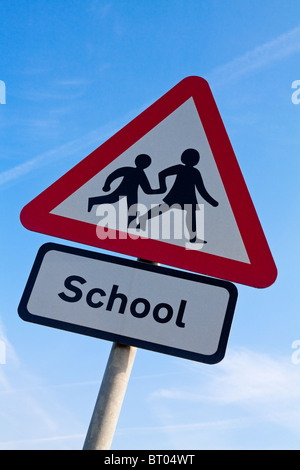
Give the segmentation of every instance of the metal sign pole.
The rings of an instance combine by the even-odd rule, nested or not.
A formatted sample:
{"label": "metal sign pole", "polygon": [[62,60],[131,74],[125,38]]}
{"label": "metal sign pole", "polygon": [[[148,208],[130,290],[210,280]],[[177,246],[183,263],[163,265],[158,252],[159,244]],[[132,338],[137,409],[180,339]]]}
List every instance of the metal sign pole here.
{"label": "metal sign pole", "polygon": [[137,348],[131,346],[118,343],[113,344],[97,399],[84,445],[83,450],[109,450],[111,445],[121,409],[126,390],[136,353]]}
{"label": "metal sign pole", "polygon": [[[112,442],[130,376],[137,349],[136,347],[118,343],[113,343],[111,351],[96,402],[86,438],[84,443],[83,450],[109,450]],[[156,265],[160,264],[139,258],[138,261]]]}

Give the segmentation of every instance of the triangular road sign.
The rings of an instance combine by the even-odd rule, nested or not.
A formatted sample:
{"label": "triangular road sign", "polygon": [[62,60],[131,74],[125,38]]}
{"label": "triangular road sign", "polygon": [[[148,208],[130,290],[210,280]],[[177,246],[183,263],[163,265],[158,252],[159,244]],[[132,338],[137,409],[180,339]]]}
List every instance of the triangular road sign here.
{"label": "triangular road sign", "polygon": [[262,288],[270,285],[276,280],[277,270],[243,177],[208,83],[200,77],[188,77],[183,80],[28,204],[21,212],[21,223],[30,230],[120,253],[243,284]]}

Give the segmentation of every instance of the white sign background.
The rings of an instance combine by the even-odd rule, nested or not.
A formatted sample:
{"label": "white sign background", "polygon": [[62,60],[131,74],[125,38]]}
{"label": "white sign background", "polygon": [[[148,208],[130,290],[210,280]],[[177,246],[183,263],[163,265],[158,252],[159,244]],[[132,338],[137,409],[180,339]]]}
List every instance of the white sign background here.
{"label": "white sign background", "polygon": [[[237,296],[237,291],[234,285],[228,282],[140,262],[133,261],[50,243],[42,246],[37,256],[19,307],[19,314],[24,320],[106,339],[113,340],[170,354],[210,363],[219,362],[224,356]],[[64,292],[70,299],[75,293],[65,287],[65,279],[74,275],[83,277],[87,281],[83,284],[74,281],[73,285],[82,291],[82,297],[77,302],[69,302],[61,298],[58,294]],[[137,297],[149,300],[151,307],[149,313],[144,318],[137,318],[130,313],[130,305]],[[161,323],[155,320],[152,313],[155,306],[161,303],[168,303],[173,309],[173,316],[167,323]],[[105,310],[113,285],[118,285],[118,292],[126,295],[128,299],[124,313],[119,313],[120,299],[116,299],[111,311]],[[94,295],[94,303],[103,302],[102,307],[94,308],[87,304],[86,295],[92,288],[101,288],[107,296]],[[184,327],[175,324],[181,300],[186,301],[183,319]],[[163,308],[159,314],[162,318],[167,314]]]}

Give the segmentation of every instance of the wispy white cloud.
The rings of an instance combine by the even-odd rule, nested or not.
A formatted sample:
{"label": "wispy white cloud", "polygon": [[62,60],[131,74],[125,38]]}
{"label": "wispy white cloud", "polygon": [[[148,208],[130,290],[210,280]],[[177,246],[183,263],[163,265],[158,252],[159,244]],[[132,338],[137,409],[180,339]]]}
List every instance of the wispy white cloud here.
{"label": "wispy white cloud", "polygon": [[205,421],[201,422],[185,423],[175,423],[167,425],[154,426],[150,426],[126,427],[118,429],[117,432],[119,435],[131,433],[163,433],[176,431],[177,432],[195,431],[201,429],[205,430],[208,428],[222,430],[228,429],[230,427],[237,427],[241,425],[241,419],[226,419],[228,420]]}
{"label": "wispy white cloud", "polygon": [[[226,64],[215,69],[206,77],[214,87],[219,86],[227,82],[238,79],[248,73],[270,65],[300,52],[300,26],[297,27],[288,32],[283,34],[272,40],[261,45],[239,57],[235,58]],[[110,137],[118,127],[109,125],[101,129],[95,130],[82,137],[44,153],[10,169],[0,173],[0,188],[6,183],[17,179],[28,174],[43,165],[52,163],[55,159],[65,157],[70,155],[80,148],[84,149],[88,146]],[[32,89],[31,95],[27,95],[33,99],[39,99],[43,96],[52,97],[54,92],[48,91],[41,93]],[[79,86],[86,82],[81,79],[73,79],[59,82],[61,86],[70,85]],[[133,115],[132,111],[129,115]]]}
{"label": "wispy white cloud", "polygon": [[[36,385],[41,383],[41,379],[30,373],[25,364],[21,362],[19,366],[13,365],[9,359],[6,364],[0,366],[0,388],[5,391],[1,395],[1,404],[0,449],[4,450],[11,449],[15,450],[22,449],[46,449],[52,446],[57,449],[62,448],[72,444],[72,448],[79,448],[83,439],[83,426],[63,402],[62,398],[52,391],[51,387]],[[21,388],[20,384],[25,384]],[[70,441],[67,445],[65,441]]]}
{"label": "wispy white cloud", "polygon": [[[76,155],[79,151],[92,151],[96,145],[112,134],[108,126],[97,130],[95,130],[80,138],[73,140],[41,154],[9,169],[0,173],[0,188],[6,184],[25,176],[35,170],[43,166],[54,162],[58,159],[64,159],[68,157]],[[84,152],[82,159],[87,155]]]}
{"label": "wispy white cloud", "polygon": [[208,79],[215,87],[231,81],[236,80],[249,73],[285,59],[295,54],[300,52],[300,26],[298,26],[293,29],[255,48],[236,58],[224,65],[216,68],[208,75]]}
{"label": "wispy white cloud", "polygon": [[[292,406],[297,403],[300,391],[300,377],[299,370],[292,364],[291,359],[287,357],[281,358],[271,357],[267,355],[252,351],[244,350],[238,350],[236,351],[231,351],[226,361],[219,366],[220,374],[211,377],[210,396],[217,402],[226,404],[239,403],[246,405],[273,406],[279,403],[290,403]],[[297,410],[300,414],[300,405]]]}
{"label": "wispy white cloud", "polygon": [[299,402],[300,388],[300,379],[299,368],[293,365],[290,358],[274,358],[267,355],[247,350],[240,350],[236,351],[229,351],[225,360],[214,368],[207,371],[207,381],[198,388],[193,389],[182,387],[158,389],[149,397],[155,400],[159,399],[207,404],[226,407],[233,405],[241,408],[261,419],[275,421],[279,424],[300,430],[300,406]]}
{"label": "wispy white cloud", "polygon": [[33,88],[22,92],[22,97],[27,100],[34,101],[42,101],[51,100],[51,102],[57,102],[76,101],[83,96],[85,92],[83,90],[79,89],[78,85],[74,87],[75,82],[73,82],[73,86],[69,83],[67,90],[66,87],[66,83],[61,83],[59,89],[57,86],[56,88],[52,87],[39,89],[37,88]]}
{"label": "wispy white cloud", "polygon": [[15,440],[0,442],[0,449],[10,450],[23,449],[47,449],[48,446],[52,444],[59,447],[64,449],[66,447],[65,442],[68,441],[76,441],[76,445],[79,441],[80,445],[86,434],[71,434],[69,435],[55,435],[47,437],[42,438],[38,437],[29,439],[23,439]]}
{"label": "wispy white cloud", "polygon": [[80,78],[71,78],[67,79],[61,79],[56,81],[57,85],[65,87],[78,87],[88,85],[91,81],[86,79]]}
{"label": "wispy white cloud", "polygon": [[[50,386],[42,379],[30,371],[10,341],[2,324],[0,316],[0,340],[4,342],[6,350],[6,360],[4,364],[0,364],[0,394],[1,398],[0,421],[0,449],[23,449],[48,448],[52,445],[56,448],[64,448],[72,442],[72,447],[76,448],[80,443],[79,438],[83,439],[80,433],[82,428],[76,417],[63,404],[55,390],[58,386]],[[90,382],[71,384],[64,384],[60,386],[72,386],[76,388],[80,385],[90,385]]]}
{"label": "wispy white cloud", "polygon": [[[30,383],[30,385],[26,387],[22,388],[18,388],[0,389],[0,396],[3,395],[13,394],[28,393],[47,390],[63,389],[83,387],[96,385],[100,385],[102,383],[98,380],[92,380],[94,381],[73,382],[57,384],[51,384],[47,383],[47,385],[43,384],[34,384]],[[0,377],[0,386],[1,384],[1,375]]]}
{"label": "wispy white cloud", "polygon": [[113,4],[111,2],[109,3],[105,3],[101,0],[92,0],[87,6],[87,11],[90,11],[93,15],[97,15],[100,19],[103,19],[107,17],[112,11]]}
{"label": "wispy white cloud", "polygon": [[249,350],[228,350],[225,360],[212,368],[194,363],[188,364],[189,379],[179,385],[159,388],[148,395],[149,403],[161,422],[160,432],[165,431],[165,438],[176,448],[230,449],[234,448],[253,449],[294,449],[298,447],[300,428],[300,406],[299,402],[300,386],[299,366],[293,365],[290,357],[275,357]]}
{"label": "wispy white cloud", "polygon": [[115,133],[124,125],[141,112],[145,107],[132,110],[120,119],[114,122],[111,122],[80,137],[41,154],[20,164],[15,166],[8,170],[0,172],[0,191],[7,183],[11,183],[46,165],[52,164],[58,159],[63,160],[69,157],[74,157],[75,159],[78,154],[81,160]]}

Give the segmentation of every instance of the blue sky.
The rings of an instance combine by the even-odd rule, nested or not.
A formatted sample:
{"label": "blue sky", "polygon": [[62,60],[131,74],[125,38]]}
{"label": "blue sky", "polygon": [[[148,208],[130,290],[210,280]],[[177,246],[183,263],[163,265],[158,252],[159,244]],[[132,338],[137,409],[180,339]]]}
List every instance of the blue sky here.
{"label": "blue sky", "polygon": [[204,76],[210,84],[278,268],[278,279],[273,286],[262,290],[238,285],[239,297],[225,359],[219,365],[211,366],[139,349],[137,355],[113,443],[112,449],[298,449],[300,433],[300,364],[292,360],[292,343],[300,339],[299,308],[299,138],[300,106],[292,103],[292,82],[300,79],[300,6],[298,1],[216,0],[102,1],[98,0],[0,1],[1,14],[0,79],[6,84],[6,104],[0,105],[0,142],[1,259],[0,338],[6,349],[5,365],[0,363],[0,449],[81,449],[83,444],[111,346],[108,342],[23,322],[18,316],[17,308],[37,251],[47,241],[64,241],[27,231],[19,222],[21,208],[183,78],[190,75]]}

